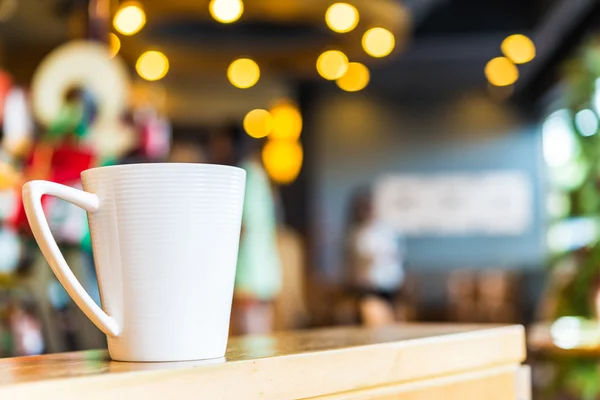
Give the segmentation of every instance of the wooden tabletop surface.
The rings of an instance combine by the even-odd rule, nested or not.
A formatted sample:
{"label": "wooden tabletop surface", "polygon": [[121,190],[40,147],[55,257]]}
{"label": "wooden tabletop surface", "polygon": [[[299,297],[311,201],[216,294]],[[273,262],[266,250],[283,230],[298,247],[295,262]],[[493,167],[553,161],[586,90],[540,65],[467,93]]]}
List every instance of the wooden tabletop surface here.
{"label": "wooden tabletop surface", "polygon": [[105,351],[98,350],[28,357],[0,359],[0,398],[47,398],[49,392],[58,398],[102,398],[127,391],[129,396],[143,395],[143,392],[166,395],[175,388],[189,393],[202,393],[203,398],[223,398],[266,399],[289,398],[292,390],[294,398],[305,398],[399,382],[405,382],[492,367],[519,365],[525,358],[525,335],[522,326],[434,325],[408,324],[379,329],[340,328],[280,333],[268,336],[255,336],[231,338],[225,359],[182,363],[127,363],[110,361]]}

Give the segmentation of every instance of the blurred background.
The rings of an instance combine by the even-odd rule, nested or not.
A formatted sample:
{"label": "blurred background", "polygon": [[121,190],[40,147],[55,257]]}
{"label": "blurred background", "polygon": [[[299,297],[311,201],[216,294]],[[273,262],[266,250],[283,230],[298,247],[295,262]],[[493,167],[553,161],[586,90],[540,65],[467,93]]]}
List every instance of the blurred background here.
{"label": "blurred background", "polygon": [[[337,325],[377,326],[414,321],[520,323],[527,325],[537,398],[597,399],[600,394],[600,201],[600,2],[593,0],[323,0],[143,0],[0,0],[0,339],[0,357],[17,356],[105,347],[105,338],[77,309],[50,271],[30,233],[20,200],[20,186],[29,179],[47,179],[80,188],[79,172],[95,166],[143,162],[203,162],[242,166],[249,173],[231,326],[232,335]],[[99,303],[86,214],[75,207],[48,197],[43,205],[58,241],[77,277]]]}

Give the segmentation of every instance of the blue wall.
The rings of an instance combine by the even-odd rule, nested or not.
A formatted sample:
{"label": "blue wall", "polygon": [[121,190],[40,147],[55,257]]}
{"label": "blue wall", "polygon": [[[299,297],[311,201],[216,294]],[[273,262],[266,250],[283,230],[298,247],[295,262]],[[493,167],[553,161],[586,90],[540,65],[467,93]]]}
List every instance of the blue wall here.
{"label": "blue wall", "polygon": [[313,229],[317,245],[315,261],[318,268],[328,276],[334,279],[342,267],[342,246],[348,203],[351,195],[358,186],[371,183],[384,173],[397,172],[422,174],[457,171],[463,172],[507,169],[523,171],[532,183],[534,217],[529,230],[520,236],[490,237],[481,236],[417,237],[408,239],[408,256],[411,269],[434,269],[500,267],[513,268],[536,268],[544,263],[545,249],[541,137],[537,127],[524,124],[510,110],[483,97],[468,98],[440,104],[390,104],[364,95],[328,94],[314,105],[315,117],[309,128],[316,137],[315,194],[312,203],[315,218]]}

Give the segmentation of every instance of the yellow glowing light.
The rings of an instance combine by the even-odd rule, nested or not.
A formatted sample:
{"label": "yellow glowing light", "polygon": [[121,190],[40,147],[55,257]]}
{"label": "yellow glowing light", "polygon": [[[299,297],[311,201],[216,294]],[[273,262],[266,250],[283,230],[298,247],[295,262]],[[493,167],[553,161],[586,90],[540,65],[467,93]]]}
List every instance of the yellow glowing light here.
{"label": "yellow glowing light", "polygon": [[273,127],[273,119],[268,111],[263,109],[255,109],[249,112],[248,112],[243,121],[243,125],[244,129],[248,135],[254,138],[261,138],[267,136],[271,131]]}
{"label": "yellow glowing light", "polygon": [[109,33],[109,53],[111,58],[115,57],[118,52],[119,52],[121,45],[120,38],[119,40],[118,36],[113,33]]}
{"label": "yellow glowing light", "polygon": [[335,3],[328,8],[325,15],[325,19],[327,24],[330,29],[336,32],[343,33],[351,31],[356,27],[359,21],[359,14],[357,9],[352,5],[345,3]]}
{"label": "yellow glowing light", "polygon": [[353,62],[349,63],[347,72],[343,76],[336,80],[336,84],[342,89],[349,92],[353,92],[358,91],[366,87],[370,79],[370,74],[368,68],[364,65],[357,62]]}
{"label": "yellow glowing light", "polygon": [[209,6],[209,10],[212,17],[217,21],[223,23],[230,23],[234,22],[240,18],[244,10],[244,6],[242,0],[211,0]]}
{"label": "yellow glowing light", "polygon": [[536,49],[534,43],[526,35],[516,34],[507,37],[501,44],[501,49],[504,55],[510,59],[514,64],[522,64],[530,61],[536,56]]}
{"label": "yellow glowing light", "polygon": [[324,78],[328,80],[334,80],[344,75],[348,68],[348,59],[344,53],[335,50],[331,50],[323,53],[318,57],[316,65],[318,73]]}
{"label": "yellow glowing light", "polygon": [[373,57],[380,58],[389,55],[395,47],[395,39],[392,33],[386,29],[380,27],[376,27],[368,30],[362,37],[362,46],[366,53]]}
{"label": "yellow glowing light", "polygon": [[116,13],[113,20],[113,25],[118,32],[124,35],[132,35],[140,31],[144,26],[146,22],[146,15],[140,4],[136,2],[127,2]]}
{"label": "yellow glowing light", "polygon": [[297,177],[301,169],[303,160],[303,150],[301,145],[297,141],[291,140],[270,140],[263,149],[262,154],[263,163],[268,174],[275,183],[285,184],[293,182]]}
{"label": "yellow glowing light", "polygon": [[496,86],[507,86],[516,82],[519,77],[519,72],[517,68],[508,58],[502,57],[496,57],[488,62],[485,67],[485,75],[490,83]]}
{"label": "yellow glowing light", "polygon": [[244,89],[254,86],[260,78],[260,69],[256,62],[250,59],[242,58],[232,62],[228,68],[227,75],[230,82],[233,86]]}
{"label": "yellow glowing light", "polygon": [[290,102],[281,102],[273,107],[271,110],[271,115],[273,119],[273,126],[272,131],[269,136],[274,139],[278,139],[297,140],[300,136],[302,129],[303,122],[301,114],[297,107]]}
{"label": "yellow glowing light", "polygon": [[167,57],[162,53],[158,51],[147,51],[139,57],[136,63],[136,69],[139,75],[144,79],[150,81],[156,81],[162,79],[167,73],[169,69],[169,62]]}

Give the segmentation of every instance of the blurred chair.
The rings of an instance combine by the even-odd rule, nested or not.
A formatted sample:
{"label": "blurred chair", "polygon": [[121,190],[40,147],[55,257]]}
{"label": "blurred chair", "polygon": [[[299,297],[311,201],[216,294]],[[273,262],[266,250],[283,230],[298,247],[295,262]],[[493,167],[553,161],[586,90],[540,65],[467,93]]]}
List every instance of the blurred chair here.
{"label": "blurred chair", "polygon": [[495,269],[489,268],[480,271],[462,270],[451,271],[447,282],[449,317],[451,321],[462,322],[514,323],[520,321],[518,292],[519,284],[518,276],[513,272],[502,269]]}
{"label": "blurred chair", "polygon": [[519,307],[518,300],[518,280],[516,276],[513,272],[495,269],[481,271],[478,278],[478,292],[477,313],[479,322],[508,323],[513,323],[518,321],[517,311]]}
{"label": "blurred chair", "polygon": [[467,270],[455,270],[450,273],[447,283],[448,303],[448,308],[449,320],[457,322],[475,322],[477,319],[477,277],[475,272]]}

